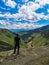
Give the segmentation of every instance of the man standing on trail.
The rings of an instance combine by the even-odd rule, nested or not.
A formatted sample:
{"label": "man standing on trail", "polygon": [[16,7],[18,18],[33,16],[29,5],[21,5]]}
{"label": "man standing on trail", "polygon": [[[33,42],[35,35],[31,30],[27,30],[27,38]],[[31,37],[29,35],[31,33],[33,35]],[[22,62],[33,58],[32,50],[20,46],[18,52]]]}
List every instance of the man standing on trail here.
{"label": "man standing on trail", "polygon": [[14,39],[14,55],[16,52],[16,48],[17,50],[17,54],[19,54],[20,42],[20,37],[17,33]]}

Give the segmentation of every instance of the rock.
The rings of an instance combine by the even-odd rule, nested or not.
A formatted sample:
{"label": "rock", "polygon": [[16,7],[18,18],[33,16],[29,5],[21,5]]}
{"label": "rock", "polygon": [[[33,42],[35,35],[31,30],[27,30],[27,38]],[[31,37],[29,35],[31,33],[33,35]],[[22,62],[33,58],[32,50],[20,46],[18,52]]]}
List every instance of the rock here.
{"label": "rock", "polygon": [[0,59],[0,65],[3,61],[3,59]]}

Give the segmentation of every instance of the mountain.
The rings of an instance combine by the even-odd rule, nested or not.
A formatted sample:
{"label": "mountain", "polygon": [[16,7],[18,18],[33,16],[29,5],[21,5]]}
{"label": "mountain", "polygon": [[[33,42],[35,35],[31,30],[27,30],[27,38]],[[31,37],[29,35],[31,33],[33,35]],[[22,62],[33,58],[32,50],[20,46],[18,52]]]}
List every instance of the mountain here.
{"label": "mountain", "polygon": [[18,33],[26,30],[22,29],[10,29],[10,31],[12,31],[14,33]]}
{"label": "mountain", "polygon": [[[42,27],[37,29],[26,31],[19,32],[19,34],[21,38],[21,45],[19,46],[23,47],[36,46],[49,46],[49,25]],[[0,50],[2,51],[3,50],[7,50],[12,49],[14,45],[13,46],[14,40],[14,38],[15,34],[9,30],[5,29],[0,29]]]}
{"label": "mountain", "polygon": [[[48,30],[49,29],[49,25],[48,25],[46,26],[45,26],[35,29],[27,31],[24,31],[20,32],[20,35],[23,37],[21,38],[25,39],[31,35],[32,34],[41,32],[45,30]],[[22,34],[23,35],[21,35],[21,34]]]}
{"label": "mountain", "polygon": [[[31,31],[36,32],[44,30],[49,29],[49,25],[48,25],[38,28],[30,30],[30,31]],[[23,32],[28,31],[29,31],[28,29],[11,29],[9,30],[15,33]]]}
{"label": "mountain", "polygon": [[[13,54],[13,50],[10,49],[13,49],[13,43],[15,34],[9,30],[5,29],[0,29],[0,52],[1,50],[0,55],[0,64],[3,65],[17,65],[15,64],[20,65],[49,65],[49,28],[44,28],[46,27],[42,28],[39,28],[34,30],[24,31],[26,32],[22,31],[24,32],[19,32],[20,37],[22,38],[21,43],[22,41],[20,49],[20,54],[17,56],[18,55],[14,56]],[[22,47],[23,45],[23,49]]]}
{"label": "mountain", "polygon": [[[13,49],[13,41],[15,34],[14,34],[10,31],[6,29],[0,29],[0,65],[17,65],[15,64],[20,65],[49,65],[49,29],[40,31],[33,33],[34,32],[30,30],[30,31],[23,32],[19,33],[23,40],[22,39],[22,44],[21,45],[25,46],[22,48],[20,48],[20,54],[19,55],[15,55],[14,57],[13,53],[13,50],[10,49]],[[24,35],[25,37],[26,38],[23,37]],[[23,43],[24,40],[24,45]],[[30,35],[28,35],[29,33]],[[31,33],[32,34],[30,34],[30,33]],[[25,48],[24,49],[24,47],[25,47]]]}
{"label": "mountain", "polygon": [[[3,51],[13,49],[14,45],[14,40],[15,34],[9,30],[7,29],[0,29],[0,51],[5,50]],[[25,46],[24,45],[24,43],[22,39],[21,40],[21,47]]]}
{"label": "mountain", "polygon": [[13,45],[13,42],[14,34],[10,31],[6,29],[0,29],[0,50],[2,51],[3,50],[7,50],[12,49]]}
{"label": "mountain", "polygon": [[[31,35],[35,33],[39,33],[41,31],[41,32],[45,30],[49,29],[49,25],[44,26],[36,29],[30,30],[28,32],[27,30],[21,30],[21,31],[19,30],[19,32],[18,32],[18,30],[15,29],[14,30],[13,29],[11,30],[12,32],[14,32],[14,33],[19,33],[22,38],[22,39],[26,40],[28,37],[30,37]],[[13,30],[13,31],[12,30]]]}
{"label": "mountain", "polygon": [[27,47],[28,45],[33,46],[49,46],[49,25],[36,29],[27,31],[19,33],[24,41]]}

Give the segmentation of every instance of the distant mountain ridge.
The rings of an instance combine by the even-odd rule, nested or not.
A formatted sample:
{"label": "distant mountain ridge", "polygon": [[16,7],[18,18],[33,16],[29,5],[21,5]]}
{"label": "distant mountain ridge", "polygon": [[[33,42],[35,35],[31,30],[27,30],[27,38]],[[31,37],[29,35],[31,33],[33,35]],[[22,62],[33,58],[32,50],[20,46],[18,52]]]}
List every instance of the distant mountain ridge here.
{"label": "distant mountain ridge", "polygon": [[46,46],[44,45],[49,46],[49,25],[36,29],[27,31],[24,32],[24,31],[20,33],[19,33],[24,41],[25,43],[25,44],[33,46]]}
{"label": "distant mountain ridge", "polygon": [[9,30],[15,33],[23,32],[27,31],[30,32],[28,31],[38,32],[44,30],[49,29],[49,25],[48,25],[38,28],[30,30],[20,29],[11,29]]}
{"label": "distant mountain ridge", "polygon": [[[49,25],[42,27],[37,29],[26,31],[19,32],[19,34],[21,38],[21,47],[35,46],[49,46]],[[9,30],[5,29],[0,29],[0,50],[5,50],[3,49],[7,50],[6,49],[8,50],[13,48],[14,40],[14,38],[15,34]]]}
{"label": "distant mountain ridge", "polygon": [[19,33],[21,34],[22,33],[23,34],[22,37],[23,38],[25,39],[26,38],[32,34],[41,32],[45,30],[48,30],[49,29],[49,25],[48,25],[46,26],[45,26],[35,29],[27,31],[23,31]]}

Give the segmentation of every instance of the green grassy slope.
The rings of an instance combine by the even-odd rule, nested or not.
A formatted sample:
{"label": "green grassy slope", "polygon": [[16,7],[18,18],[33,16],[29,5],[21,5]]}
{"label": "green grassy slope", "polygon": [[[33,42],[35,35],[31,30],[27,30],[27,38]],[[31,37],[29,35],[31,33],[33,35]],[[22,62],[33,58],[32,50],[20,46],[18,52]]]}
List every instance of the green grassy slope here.
{"label": "green grassy slope", "polygon": [[[42,31],[34,33],[31,31],[30,30],[31,34],[29,32],[25,32],[19,33],[22,38],[21,40],[22,44],[21,42],[21,47],[23,46],[26,47],[30,47],[32,48],[20,48],[20,54],[17,56],[18,55],[14,56],[13,54],[13,50],[10,50],[11,49],[13,48],[13,44],[14,38],[15,35],[11,32],[8,30],[4,29],[0,29],[0,65],[49,65],[49,30]],[[6,51],[4,50],[8,50],[10,51]],[[25,39],[24,37],[25,35]],[[29,34],[29,35],[28,36],[28,34]],[[23,39],[23,40],[22,41],[22,39]]]}
{"label": "green grassy slope", "polygon": [[0,50],[3,49],[1,50],[11,49],[13,45],[14,35],[12,32],[6,29],[0,29]]}
{"label": "green grassy slope", "polygon": [[[27,45],[27,47],[30,46],[28,47],[35,46],[49,46],[49,29],[47,30],[46,30],[34,33],[32,31],[28,32],[23,32],[23,33],[22,37],[24,41]],[[26,35],[26,39],[25,37]],[[31,33],[31,34],[30,35],[30,33]]]}
{"label": "green grassy slope", "polygon": [[[13,48],[14,44],[14,40],[15,34],[10,31],[6,29],[0,29],[0,51],[5,50],[3,51],[8,50],[9,50]],[[24,41],[21,39],[21,45],[19,46],[24,47],[25,47]]]}
{"label": "green grassy slope", "polygon": [[[34,33],[32,32],[34,31],[27,32],[23,32],[19,33],[22,39],[21,40],[21,47],[29,47],[33,46],[31,47],[36,46],[49,46],[49,30],[44,30],[46,31],[42,31]],[[12,49],[14,42],[14,37],[15,35],[10,31],[6,29],[0,29],[0,49],[1,51],[4,50]]]}

